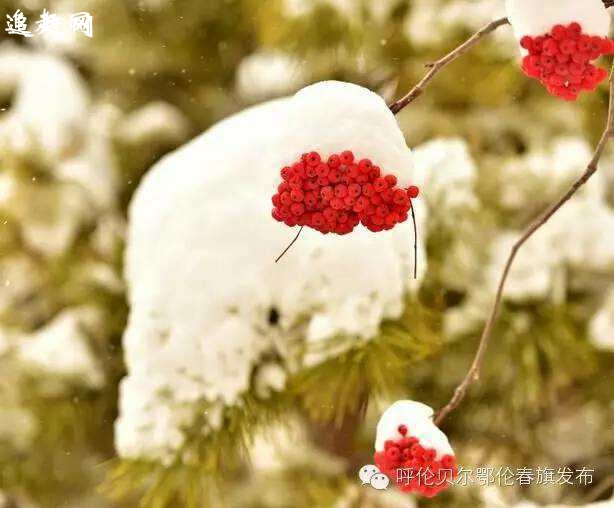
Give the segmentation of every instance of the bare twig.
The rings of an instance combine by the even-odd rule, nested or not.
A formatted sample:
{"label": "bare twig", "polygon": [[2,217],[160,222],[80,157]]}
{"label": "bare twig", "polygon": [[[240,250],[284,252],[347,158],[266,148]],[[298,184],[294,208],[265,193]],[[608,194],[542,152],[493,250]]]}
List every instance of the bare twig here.
{"label": "bare twig", "polygon": [[485,36],[491,33],[501,26],[509,23],[508,18],[501,18],[490,23],[482,28],[466,41],[442,58],[432,63],[427,65],[430,69],[421,81],[411,90],[406,95],[390,105],[389,108],[395,115],[420,96],[433,78],[446,66],[464,54],[481,40]]}
{"label": "bare twig", "polygon": [[591,177],[598,170],[598,164],[609,141],[614,135],[614,62],[610,76],[610,95],[607,122],[605,128],[591,160],[582,175],[574,182],[566,193],[537,218],[534,222],[529,225],[512,247],[500,279],[493,306],[480,339],[477,352],[468,373],[456,389],[452,398],[448,404],[438,411],[434,421],[438,426],[450,413],[456,409],[465,396],[470,385],[479,378],[480,372],[493,327],[499,315],[503,293],[506,281],[515,258],[518,252],[528,239],[538,230],[568,201],[572,198],[575,194]]}
{"label": "bare twig", "polygon": [[583,500],[584,503],[592,503],[596,501],[610,489],[614,487],[614,475],[610,475],[605,478],[593,488]]}
{"label": "bare twig", "polygon": [[285,255],[298,239],[303,230],[304,226],[301,226],[298,232],[294,238],[278,257],[275,259],[275,263],[279,262],[281,258]]}
{"label": "bare twig", "polygon": [[414,279],[417,279],[417,267],[418,263],[417,248],[418,238],[416,218],[413,203],[411,203],[410,206],[413,225],[414,237],[414,246],[413,244],[414,252]]}

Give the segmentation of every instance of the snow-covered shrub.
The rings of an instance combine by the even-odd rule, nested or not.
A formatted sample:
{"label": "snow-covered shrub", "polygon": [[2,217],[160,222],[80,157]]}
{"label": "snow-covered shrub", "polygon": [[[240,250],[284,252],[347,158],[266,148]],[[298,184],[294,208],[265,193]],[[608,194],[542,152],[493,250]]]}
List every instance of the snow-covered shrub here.
{"label": "snow-covered shrub", "polygon": [[[167,458],[181,446],[180,429],[185,423],[185,412],[200,399],[234,406],[250,388],[250,375],[266,353],[274,352],[290,365],[295,364],[290,339],[318,343],[342,335],[368,340],[375,336],[383,319],[400,317],[407,291],[416,286],[412,275],[413,234],[409,223],[400,224],[392,230],[375,234],[361,228],[343,237],[306,230],[292,251],[276,265],[274,259],[293,234],[291,229],[272,220],[270,198],[275,191],[281,168],[309,150],[327,154],[352,149],[358,157],[369,157],[406,187],[412,179],[411,154],[393,116],[381,98],[358,86],[336,82],[326,82],[306,88],[293,97],[269,102],[229,118],[161,161],[146,175],[131,205],[126,266],[131,312],[124,340],[129,374],[121,386],[121,414],[117,424],[117,444],[121,455]],[[419,278],[425,271],[424,252],[419,244]],[[415,211],[421,224],[426,216],[419,199]]]}

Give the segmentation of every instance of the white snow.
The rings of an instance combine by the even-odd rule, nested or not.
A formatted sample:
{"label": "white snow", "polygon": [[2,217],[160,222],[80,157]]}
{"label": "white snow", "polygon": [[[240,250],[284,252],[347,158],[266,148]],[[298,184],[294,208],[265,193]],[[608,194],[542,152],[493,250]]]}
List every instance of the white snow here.
{"label": "white snow", "polygon": [[458,138],[441,138],[422,144],[414,149],[414,162],[416,169],[416,182],[422,190],[422,196],[429,204],[435,213],[449,214],[462,208],[475,207],[478,203],[474,190],[477,177],[477,166],[472,158],[466,141]]}
{"label": "white snow", "polygon": [[431,407],[419,402],[408,400],[401,400],[392,404],[382,415],[377,425],[375,447],[376,452],[383,451],[387,440],[397,440],[403,437],[398,431],[398,427],[403,424],[407,426],[408,430],[407,436],[415,437],[419,439],[422,446],[426,448],[433,448],[437,453],[437,459],[447,454],[455,455],[446,436],[433,422],[434,411]]}
{"label": "white snow", "polygon": [[89,97],[84,83],[75,70],[55,56],[25,50],[6,43],[0,46],[0,88],[15,90],[15,97],[11,108],[0,119],[0,137],[7,141],[12,148],[19,152],[26,152],[33,147],[39,147],[52,160],[65,156],[73,151],[77,139],[84,134],[87,118],[86,113],[89,103]]}
{"label": "white snow", "polygon": [[[568,274],[595,274],[610,273],[614,268],[614,237],[603,232],[614,231],[614,212],[602,198],[597,198],[594,192],[588,192],[574,197],[567,203],[541,228],[524,244],[518,253],[509,274],[504,291],[504,299],[518,303],[541,301],[550,298],[558,299],[566,297]],[[484,280],[477,284],[464,304],[447,312],[445,316],[445,327],[447,335],[457,335],[465,333],[481,322],[489,310],[504,266],[513,244],[521,236],[521,231],[501,231],[490,244],[490,260],[484,270]],[[603,330],[605,317],[596,322],[601,324],[596,329]]]}
{"label": "white snow", "polygon": [[243,59],[238,68],[236,78],[236,91],[245,100],[254,102],[286,95],[295,91],[305,84],[305,77],[300,62],[290,55],[277,51],[262,51],[252,54]]}
{"label": "white snow", "polygon": [[[412,180],[411,154],[392,114],[381,98],[360,86],[328,81],[304,89],[293,97],[269,102],[229,118],[159,162],[145,177],[130,206],[126,266],[131,311],[124,341],[129,376],[123,381],[120,418],[117,423],[117,446],[122,455],[146,454],[160,456],[170,445],[148,435],[158,413],[201,399],[233,404],[250,388],[250,376],[262,353],[275,347],[267,318],[271,308],[276,308],[281,318],[278,327],[286,338],[295,327],[309,340],[320,341],[344,332],[368,339],[374,336],[382,319],[398,317],[402,311],[406,292],[418,283],[411,278],[413,258],[413,233],[409,222],[375,235],[360,227],[348,236],[323,235],[307,228],[293,249],[276,265],[274,259],[297,231],[271,219],[271,197],[280,181],[280,168],[313,149],[325,154],[353,148],[358,157],[369,157],[406,185]],[[141,397],[149,402],[135,417],[134,399]],[[415,203],[418,220],[424,221],[425,211],[419,198]],[[424,272],[426,261],[420,244],[420,278]],[[155,396],[154,391],[164,391],[165,397]],[[279,354],[287,354],[282,344]],[[179,429],[179,421],[169,423]]]}
{"label": "white snow", "polygon": [[118,187],[116,165],[111,146],[110,134],[112,122],[107,108],[91,106],[85,83],[67,61],[55,56],[23,49],[6,42],[0,46],[0,89],[14,92],[14,99],[9,109],[0,116],[0,137],[2,149],[12,152],[18,161],[23,153],[27,160],[34,160],[54,177],[50,183],[38,182],[34,177],[27,185],[10,178],[10,173],[0,181],[0,200],[10,208],[29,247],[45,255],[56,256],[69,249],[81,228],[92,223],[95,213],[113,208],[116,203]]}
{"label": "white snow", "polygon": [[[567,267],[576,271],[600,272],[614,269],[614,239],[602,233],[606,231],[614,231],[614,211],[601,201],[579,196],[574,198],[561,208],[557,214],[527,241],[519,252],[510,273],[505,293],[506,298],[513,301],[524,301],[547,296],[552,286],[557,267]],[[520,232],[507,231],[500,234],[493,244],[491,263],[486,270],[490,281],[489,286],[494,291],[512,244],[520,237]]]}
{"label": "white snow", "polygon": [[94,388],[100,388],[104,382],[104,374],[97,360],[88,343],[88,337],[85,331],[86,324],[94,318],[92,315],[93,309],[81,308],[74,308],[63,311],[41,329],[27,336],[21,337],[17,345],[19,359],[25,363],[44,372],[80,381],[85,385]]}
{"label": "white snow", "polygon": [[154,101],[126,115],[117,126],[116,135],[121,142],[136,145],[152,142],[164,142],[177,144],[184,141],[188,136],[190,129],[189,123],[182,111],[174,105],[161,101]]}
{"label": "white snow", "polygon": [[609,32],[610,18],[602,0],[506,0],[506,6],[507,14],[516,36],[519,40],[525,35],[534,36],[543,35],[549,32],[557,24],[567,25],[573,22],[579,22],[584,32],[590,35],[607,36]]}
{"label": "white snow", "polygon": [[[535,195],[559,197],[584,170],[592,155],[592,148],[586,140],[580,137],[562,136],[552,140],[549,146],[537,149],[533,149],[524,156],[511,158],[503,166],[501,171],[506,185],[502,185],[501,198],[502,204],[508,208],[519,209],[529,204]],[[583,196],[601,200],[606,195],[606,173],[608,169],[606,161],[602,161],[599,172],[594,175],[578,193]]]}
{"label": "white snow", "polygon": [[610,291],[603,306],[592,319],[589,325],[589,333],[590,339],[596,348],[606,351],[614,352],[614,287]]}
{"label": "white snow", "polygon": [[[451,33],[463,30],[470,32],[475,32],[490,22],[506,15],[502,0],[413,0],[411,4],[411,11],[405,23],[404,30],[406,36],[414,45],[425,47],[440,45],[444,43]],[[507,54],[515,50],[515,41],[508,30],[500,29],[490,36],[496,41],[500,52]]]}
{"label": "white snow", "polygon": [[[536,299],[543,299],[549,292],[552,286],[553,271],[557,264],[562,263],[562,252],[553,250],[553,239],[547,235],[547,231],[543,230],[535,239],[530,239],[518,253],[507,280],[505,291],[505,298],[510,301],[521,302]],[[503,268],[513,245],[521,234],[515,231],[503,231],[496,237],[491,248],[491,261],[486,270],[488,287],[493,294],[496,290]]]}

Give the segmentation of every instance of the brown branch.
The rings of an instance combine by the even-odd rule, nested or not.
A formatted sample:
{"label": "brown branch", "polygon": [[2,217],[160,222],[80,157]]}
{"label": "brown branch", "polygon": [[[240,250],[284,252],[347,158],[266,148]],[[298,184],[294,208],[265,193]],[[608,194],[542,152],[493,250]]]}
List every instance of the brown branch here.
{"label": "brown branch", "polygon": [[477,352],[468,373],[456,389],[452,398],[448,404],[439,410],[435,418],[435,422],[438,426],[451,412],[455,410],[464,398],[471,384],[479,378],[480,372],[493,327],[500,313],[502,297],[506,281],[515,258],[518,252],[528,239],[548,221],[561,207],[572,198],[575,194],[591,177],[598,170],[598,164],[609,141],[614,135],[614,62],[610,76],[610,95],[607,121],[605,128],[591,160],[582,175],[574,182],[566,193],[537,218],[534,222],[529,225],[513,246],[506,262],[498,287],[493,306],[480,339]]}
{"label": "brown branch", "polygon": [[596,501],[610,489],[614,487],[614,474],[606,477],[591,490],[588,494],[583,500],[583,503],[592,503]]}
{"label": "brown branch", "polygon": [[501,26],[509,23],[508,18],[500,18],[483,27],[466,41],[442,58],[433,63],[427,65],[430,69],[421,81],[403,97],[391,104],[389,108],[395,115],[420,96],[431,81],[442,69],[465,53],[479,42],[482,38],[491,33]]}

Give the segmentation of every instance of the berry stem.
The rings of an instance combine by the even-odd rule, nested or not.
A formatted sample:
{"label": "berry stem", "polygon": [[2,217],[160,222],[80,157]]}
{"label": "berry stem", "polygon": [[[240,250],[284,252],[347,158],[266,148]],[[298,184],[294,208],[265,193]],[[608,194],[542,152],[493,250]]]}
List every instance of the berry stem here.
{"label": "berry stem", "polygon": [[418,237],[417,230],[417,226],[413,203],[411,203],[410,206],[413,225],[414,235],[414,279],[417,279],[417,266],[418,262],[417,249]]}
{"label": "berry stem", "polygon": [[447,416],[458,407],[466,395],[471,384],[478,380],[491,334],[500,312],[502,297],[506,281],[515,258],[521,247],[566,203],[573,197],[576,193],[591,177],[597,171],[599,162],[609,141],[614,135],[614,63],[613,61],[609,82],[610,86],[608,115],[606,125],[591,160],[583,173],[559,199],[551,205],[527,227],[512,247],[503,270],[499,283],[493,306],[481,336],[478,348],[472,364],[463,381],[458,385],[450,402],[439,410],[434,420],[436,425],[440,425]]}
{"label": "berry stem", "polygon": [[389,108],[395,115],[419,97],[421,96],[425,89],[435,76],[446,66],[464,54],[474,46],[479,43],[482,38],[491,33],[501,26],[509,24],[508,18],[501,18],[491,22],[485,26],[468,39],[445,56],[435,62],[426,65],[430,69],[420,82],[416,85],[404,96],[390,105]]}
{"label": "berry stem", "polygon": [[301,226],[298,232],[294,238],[278,257],[275,259],[275,263],[279,262],[279,261],[289,250],[298,239],[304,227],[305,226]]}

